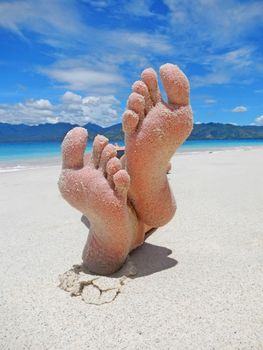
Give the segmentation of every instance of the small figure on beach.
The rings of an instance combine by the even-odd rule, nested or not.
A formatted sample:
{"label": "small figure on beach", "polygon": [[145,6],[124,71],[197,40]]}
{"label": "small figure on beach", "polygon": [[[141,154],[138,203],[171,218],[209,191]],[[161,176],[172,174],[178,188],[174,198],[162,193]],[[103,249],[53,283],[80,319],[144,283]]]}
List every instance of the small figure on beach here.
{"label": "small figure on beach", "polygon": [[176,204],[167,179],[167,172],[170,166],[170,160],[176,150],[190,134],[193,125],[192,112],[189,102],[189,83],[187,78],[177,66],[172,64],[166,64],[160,67],[160,76],[168,98],[167,103],[162,99],[158,84],[156,72],[150,68],[144,70],[141,75],[141,80],[135,82],[132,87],[132,92],[128,98],[127,109],[123,115],[123,128],[125,135],[125,153],[121,160],[117,158],[117,150],[104,136],[98,135],[94,138],[92,154],[85,155],[85,150],[88,137],[88,133],[85,128],[77,127],[68,132],[62,144],[62,156],[63,160],[62,171],[58,184],[60,192],[66,201],[88,218],[90,225],[89,235],[82,254],[83,263],[90,271],[98,274],[107,275],[115,272],[123,265],[129,253],[143,243],[147,234],[150,230],[164,225],[169,222],[176,212]]}

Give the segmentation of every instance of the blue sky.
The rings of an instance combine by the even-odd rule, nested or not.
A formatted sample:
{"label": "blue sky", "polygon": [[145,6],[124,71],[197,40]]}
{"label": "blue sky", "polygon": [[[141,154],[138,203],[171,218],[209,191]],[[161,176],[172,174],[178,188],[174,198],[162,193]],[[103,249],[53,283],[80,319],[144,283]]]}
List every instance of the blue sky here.
{"label": "blue sky", "polygon": [[49,122],[54,123],[60,121],[81,124],[91,122],[106,126],[120,122],[122,113],[133,82],[139,79],[142,70],[150,66],[158,70],[159,66],[167,62],[178,64],[188,76],[191,86],[191,99],[195,122],[215,122],[263,125],[263,39],[263,1],[227,0],[165,0],[161,1],[147,0],[24,0],[12,1],[0,1],[0,122],[36,124]]}

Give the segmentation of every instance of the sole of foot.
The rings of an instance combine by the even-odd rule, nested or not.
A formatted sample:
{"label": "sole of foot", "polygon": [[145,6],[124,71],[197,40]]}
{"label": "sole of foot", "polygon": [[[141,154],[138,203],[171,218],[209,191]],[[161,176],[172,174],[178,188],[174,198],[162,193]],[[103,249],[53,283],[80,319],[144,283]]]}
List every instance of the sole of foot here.
{"label": "sole of foot", "polygon": [[63,169],[58,183],[59,189],[63,197],[67,202],[86,216],[90,223],[90,229],[86,245],[83,251],[83,263],[91,272],[105,275],[110,274],[116,271],[123,265],[129,252],[137,246],[143,243],[144,238],[139,226],[136,215],[133,210],[127,204],[127,195],[130,184],[130,178],[126,170],[122,169],[121,162],[116,156],[116,149],[113,145],[109,144],[107,139],[103,136],[99,135],[95,137],[93,144],[93,152],[88,156],[84,156],[88,135],[86,129],[78,127],[67,133],[62,145]]}
{"label": "sole of foot", "polygon": [[169,162],[176,150],[190,134],[193,125],[192,112],[189,102],[189,83],[187,78],[177,66],[172,64],[166,64],[160,67],[160,76],[168,98],[167,103],[162,99],[158,84],[156,72],[150,68],[143,71],[141,75],[141,80],[135,82],[132,87],[132,92],[128,98],[127,109],[123,115],[123,128],[125,135],[126,168],[131,178],[129,197],[140,219],[146,224],[153,227],[159,227],[170,221],[176,210],[176,204],[167,179],[167,170],[169,166]]}

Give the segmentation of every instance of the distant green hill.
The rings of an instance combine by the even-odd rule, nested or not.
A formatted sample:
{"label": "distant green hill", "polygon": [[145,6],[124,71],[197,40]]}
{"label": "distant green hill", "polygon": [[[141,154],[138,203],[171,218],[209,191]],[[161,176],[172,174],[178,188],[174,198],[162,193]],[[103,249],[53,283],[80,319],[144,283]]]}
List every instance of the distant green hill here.
{"label": "distant green hill", "polygon": [[[68,124],[68,123],[47,124],[43,124],[35,126],[31,126],[22,124],[17,125],[4,123],[0,123],[0,143],[30,142],[39,141],[37,142],[48,141],[62,141],[66,133],[71,129],[77,125]],[[188,140],[210,140],[215,139],[215,140],[238,139],[263,139],[263,126],[239,126],[230,124],[212,123],[208,123],[204,124],[195,124],[192,132]],[[95,124],[90,123],[84,126],[89,131],[89,139],[91,140],[98,134],[102,134],[109,138],[112,142],[121,141],[125,138],[124,137],[121,124],[117,124],[106,128],[103,128]]]}
{"label": "distant green hill", "polygon": [[263,139],[263,126],[251,126],[253,125],[245,126],[241,126],[229,124],[213,123],[207,123],[205,124],[195,124],[192,132],[189,139],[196,140],[207,140],[214,139],[218,140],[231,139]]}

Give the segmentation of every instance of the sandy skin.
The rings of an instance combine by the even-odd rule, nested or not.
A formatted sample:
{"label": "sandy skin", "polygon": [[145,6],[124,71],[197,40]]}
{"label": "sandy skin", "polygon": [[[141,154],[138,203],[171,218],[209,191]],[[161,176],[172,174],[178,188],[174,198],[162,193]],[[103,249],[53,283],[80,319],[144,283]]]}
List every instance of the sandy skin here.
{"label": "sandy skin", "polygon": [[63,168],[59,181],[59,188],[64,199],[86,216],[90,223],[90,230],[83,254],[83,263],[89,270],[98,274],[110,274],[118,270],[126,260],[128,253],[143,243],[147,232],[152,228],[161,226],[167,223],[175,213],[176,205],[166,176],[170,158],[192,130],[192,113],[189,104],[189,85],[187,79],[177,66],[166,64],[160,70],[162,80],[168,96],[168,103],[164,102],[161,97],[158,86],[156,73],[151,69],[146,69],[142,74],[142,81],[136,82],[133,86],[133,91],[128,100],[128,108],[123,117],[123,128],[125,132],[126,152],[126,162],[127,170],[123,169],[123,163],[116,157],[117,153],[115,146],[111,145],[105,137],[99,135],[94,139],[92,155],[84,155],[88,135],[85,129],[78,127],[71,130],[66,136],[62,145]]}
{"label": "sandy skin", "polygon": [[150,68],[143,71],[141,77],[142,80],[134,82],[132,89],[133,91],[128,99],[127,108],[123,116],[123,129],[125,133],[125,149],[127,170],[131,178],[131,182],[129,192],[129,198],[132,202],[140,219],[146,224],[153,227],[158,227],[164,225],[171,220],[176,210],[176,204],[167,179],[167,170],[170,164],[169,162],[176,150],[185,140],[189,135],[192,129],[193,122],[191,108],[189,104],[189,85],[188,80],[184,74],[177,66],[170,64],[166,64],[160,67],[160,76],[168,97],[168,104],[162,100],[157,80],[157,76],[154,70]]}
{"label": "sandy skin", "polygon": [[90,230],[87,242],[83,252],[83,263],[92,272],[105,275],[112,273],[119,269],[125,261],[129,252],[143,243],[146,229],[145,225],[137,219],[136,213],[128,203],[127,199],[127,195],[130,183],[130,178],[127,172],[121,168],[121,164],[120,160],[116,158],[116,149],[113,145],[109,144],[107,139],[103,136],[98,135],[94,140],[92,155],[84,157],[84,152],[88,136],[87,131],[83,128],[78,127],[71,130],[66,136],[62,145],[63,165],[63,169],[58,183],[61,194],[67,202],[77,209],[87,217],[90,223]]}

